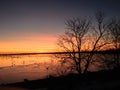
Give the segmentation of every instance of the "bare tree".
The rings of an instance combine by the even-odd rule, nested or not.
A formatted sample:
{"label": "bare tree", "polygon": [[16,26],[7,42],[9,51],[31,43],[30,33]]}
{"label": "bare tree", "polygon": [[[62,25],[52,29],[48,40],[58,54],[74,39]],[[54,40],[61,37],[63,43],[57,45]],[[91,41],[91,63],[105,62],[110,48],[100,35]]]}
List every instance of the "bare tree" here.
{"label": "bare tree", "polygon": [[99,51],[102,47],[102,50],[105,45],[106,47],[106,45],[111,43],[109,39],[108,24],[107,22],[106,24],[105,18],[105,14],[103,12],[99,11],[96,13],[96,23],[94,24],[96,24],[93,28],[91,33],[92,37],[93,40],[90,39],[90,43],[91,41],[92,43],[91,47],[90,52],[86,59],[86,63],[84,69],[85,67],[84,72],[85,74],[87,72],[90,65],[93,61],[93,57],[94,57],[96,51]]}
{"label": "bare tree", "polygon": [[[67,27],[67,32],[66,30],[65,34],[60,36],[58,42],[59,40],[58,45],[64,50],[62,51],[66,53],[62,56],[60,56],[62,61],[62,63],[69,63],[67,64],[71,65],[71,69],[75,69],[79,74],[83,73],[87,73],[91,64],[93,64],[95,55],[97,51],[103,50],[104,49],[112,43],[111,40],[109,25],[108,20],[106,20],[105,15],[103,12],[99,11],[95,14],[95,18],[96,22],[92,24],[95,26],[91,27],[91,25],[90,20],[86,19],[82,19],[78,18],[69,19],[66,23]],[[86,48],[86,46],[89,46],[89,53],[84,54],[81,52],[84,47]],[[86,45],[86,41],[88,44],[90,45]],[[86,56],[83,56],[84,55]]]}
{"label": "bare tree", "polygon": [[115,18],[112,18],[110,22],[108,27],[109,27],[110,32],[113,43],[114,48],[116,49],[120,49],[120,20]]}
{"label": "bare tree", "polygon": [[64,53],[65,51],[64,55],[61,55],[62,64],[66,63],[67,62],[70,66],[71,69],[75,69],[80,75],[82,71],[81,64],[82,57],[81,52],[83,46],[85,42],[84,40],[85,36],[86,34],[87,36],[87,33],[90,27],[90,20],[86,19],[76,18],[72,18],[74,19],[70,19],[66,21],[67,30],[64,35],[60,35],[58,41],[58,47],[59,45],[62,49]]}
{"label": "bare tree", "polygon": [[111,66],[116,68],[120,67],[120,56],[119,52],[120,48],[120,19],[112,18],[109,23],[108,27],[110,31],[112,43],[112,45],[114,48],[116,52],[114,54],[114,59],[113,59],[111,64],[113,65]]}

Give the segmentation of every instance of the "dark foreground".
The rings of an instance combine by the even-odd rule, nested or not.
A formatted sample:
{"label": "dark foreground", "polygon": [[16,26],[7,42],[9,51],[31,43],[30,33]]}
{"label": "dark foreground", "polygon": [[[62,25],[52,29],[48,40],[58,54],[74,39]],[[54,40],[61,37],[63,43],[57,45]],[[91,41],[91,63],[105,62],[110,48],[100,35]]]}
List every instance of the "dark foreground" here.
{"label": "dark foreground", "polygon": [[0,90],[120,90],[120,70],[110,70],[108,71],[91,72],[90,72],[84,75],[70,74],[66,76],[56,77],[54,77],[50,76],[49,78],[36,80],[32,80],[32,81],[25,79],[24,82],[15,83],[3,85],[0,86]]}

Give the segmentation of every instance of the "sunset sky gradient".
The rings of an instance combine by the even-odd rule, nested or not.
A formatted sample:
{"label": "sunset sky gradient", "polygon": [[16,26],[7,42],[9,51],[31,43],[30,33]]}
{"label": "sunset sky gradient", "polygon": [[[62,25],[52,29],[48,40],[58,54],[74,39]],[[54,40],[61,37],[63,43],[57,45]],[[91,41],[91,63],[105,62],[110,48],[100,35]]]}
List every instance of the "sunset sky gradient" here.
{"label": "sunset sky gradient", "polygon": [[8,52],[52,52],[57,50],[56,47],[57,35],[60,34],[64,33],[65,29],[66,29],[65,24],[65,20],[73,17],[86,16],[93,16],[95,11],[98,10],[102,10],[107,13],[108,16],[115,16],[115,15],[119,16],[120,14],[119,10],[120,6],[120,1],[118,0],[0,0],[0,51],[1,53]]}

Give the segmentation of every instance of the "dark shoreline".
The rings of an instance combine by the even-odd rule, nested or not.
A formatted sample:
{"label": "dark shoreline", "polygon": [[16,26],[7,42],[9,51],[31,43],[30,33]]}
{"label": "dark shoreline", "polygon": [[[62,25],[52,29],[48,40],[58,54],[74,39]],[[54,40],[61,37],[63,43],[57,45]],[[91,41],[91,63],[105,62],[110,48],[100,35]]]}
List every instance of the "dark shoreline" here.
{"label": "dark shoreline", "polygon": [[[82,75],[75,74],[71,74],[64,76],[56,77],[50,76],[49,78],[34,80],[23,79],[25,80],[22,82],[13,83],[1,85],[2,86],[18,87],[32,90],[44,88],[47,88],[44,90],[78,90],[80,89],[85,90],[90,90],[91,87],[92,89],[93,90],[103,90],[107,89],[111,90],[115,89],[113,90],[119,90],[120,88],[120,76],[119,78],[120,74],[120,70],[101,70],[103,71],[94,72],[90,72],[86,74]],[[89,89],[84,89],[84,88],[88,88]],[[74,89],[76,88],[80,88],[78,89]]]}
{"label": "dark shoreline", "polygon": [[[42,52],[38,53],[0,53],[0,56],[4,56],[15,55],[31,55],[44,54],[65,54],[74,53],[72,52]],[[74,52],[75,53],[97,53],[95,54],[99,53],[98,54],[106,53],[111,54],[116,53],[120,53],[120,50],[106,50],[104,51],[96,51],[92,52],[88,51]]]}

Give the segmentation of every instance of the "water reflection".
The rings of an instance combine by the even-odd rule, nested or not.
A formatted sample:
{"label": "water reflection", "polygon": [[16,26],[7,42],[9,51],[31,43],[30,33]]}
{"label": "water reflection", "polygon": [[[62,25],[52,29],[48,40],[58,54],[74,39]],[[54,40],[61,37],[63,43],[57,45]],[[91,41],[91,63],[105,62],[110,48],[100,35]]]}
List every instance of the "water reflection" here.
{"label": "water reflection", "polygon": [[51,54],[39,54],[35,55],[6,55],[0,56],[0,60],[1,64],[0,62],[0,67],[13,66],[21,65],[25,65],[37,63],[47,62],[50,61],[50,60],[52,56]]}
{"label": "water reflection", "polygon": [[[57,59],[54,54],[32,54],[30,55],[1,55],[0,58],[0,84],[5,83],[17,82],[22,81],[25,79],[30,79],[28,80],[43,78],[49,77],[51,74],[56,76],[61,74],[64,75],[68,71],[69,65],[63,66],[62,67],[60,63]],[[115,55],[114,54],[106,53],[107,54],[103,53],[105,54],[95,54],[93,58],[91,59],[93,59],[89,68],[90,71],[94,71],[103,69],[108,68],[110,68],[112,64],[114,63],[110,61],[117,61],[114,58]],[[88,54],[89,53],[84,53],[83,56],[87,56]],[[84,59],[83,61],[83,67],[84,65]],[[109,65],[108,62],[111,63],[113,63]],[[119,57],[120,59],[120,54]]]}
{"label": "water reflection", "polygon": [[0,66],[0,84],[2,83],[6,83],[17,82],[21,81],[26,78],[31,80],[34,79],[43,78],[47,76],[46,66],[47,68],[49,65],[49,63],[51,60],[52,55],[50,54],[37,54],[35,55],[8,55],[0,56],[0,63],[1,61]]}

